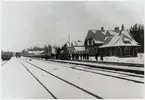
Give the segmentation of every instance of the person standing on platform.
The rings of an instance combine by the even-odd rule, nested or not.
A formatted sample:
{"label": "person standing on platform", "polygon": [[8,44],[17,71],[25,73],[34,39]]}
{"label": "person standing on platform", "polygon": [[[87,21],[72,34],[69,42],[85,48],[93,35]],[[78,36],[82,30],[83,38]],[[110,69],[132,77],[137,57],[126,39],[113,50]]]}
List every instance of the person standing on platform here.
{"label": "person standing on platform", "polygon": [[84,54],[83,52],[82,57],[83,55],[83,61],[85,59]]}
{"label": "person standing on platform", "polygon": [[74,60],[74,54],[72,54],[72,60]]}
{"label": "person standing on platform", "polygon": [[77,60],[79,60],[79,54],[77,52]]}
{"label": "person standing on platform", "polygon": [[68,54],[68,60],[71,60],[71,56],[72,55]]}
{"label": "person standing on platform", "polygon": [[100,58],[103,62],[103,52],[101,52],[101,56]]}
{"label": "person standing on platform", "polygon": [[99,54],[97,53],[96,52],[95,57],[96,61],[98,61],[98,58]]}
{"label": "person standing on platform", "polygon": [[87,60],[89,60],[89,53],[85,54],[87,55]]}
{"label": "person standing on platform", "polygon": [[87,60],[87,53],[85,53],[85,60]]}
{"label": "person standing on platform", "polygon": [[78,61],[80,57],[80,56],[79,52],[78,55]]}
{"label": "person standing on platform", "polygon": [[80,60],[82,60],[82,56],[83,56],[81,52],[80,56]]}
{"label": "person standing on platform", "polygon": [[84,60],[86,60],[86,53],[84,53]]}

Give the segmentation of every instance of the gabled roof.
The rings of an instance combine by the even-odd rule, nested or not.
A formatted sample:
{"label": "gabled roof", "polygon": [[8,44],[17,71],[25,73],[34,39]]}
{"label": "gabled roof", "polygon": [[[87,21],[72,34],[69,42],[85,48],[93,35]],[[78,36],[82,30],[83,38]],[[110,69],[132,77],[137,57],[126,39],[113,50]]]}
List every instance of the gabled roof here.
{"label": "gabled roof", "polygon": [[101,48],[111,47],[118,46],[140,46],[138,44],[130,34],[129,31],[122,31],[121,34],[117,34],[108,36],[107,35],[102,46],[99,47]]}
{"label": "gabled roof", "polygon": [[113,30],[109,30],[106,32],[106,36],[111,36],[109,35],[113,36],[117,34],[120,34],[118,33]]}
{"label": "gabled roof", "polygon": [[98,41],[103,42],[105,38],[106,31],[96,30],[89,30],[87,35],[85,39],[85,40],[90,39],[95,39],[93,40]]}
{"label": "gabled roof", "polygon": [[85,47],[74,47],[75,51],[76,52],[81,51],[85,51]]}
{"label": "gabled roof", "polygon": [[71,44],[73,46],[83,46],[85,44],[81,41],[79,40],[77,41],[72,41]]}
{"label": "gabled roof", "polygon": [[[73,46],[84,46],[84,43],[82,41],[78,40],[79,41],[74,41],[70,42],[70,45]],[[66,44],[69,48],[69,42],[68,42]]]}

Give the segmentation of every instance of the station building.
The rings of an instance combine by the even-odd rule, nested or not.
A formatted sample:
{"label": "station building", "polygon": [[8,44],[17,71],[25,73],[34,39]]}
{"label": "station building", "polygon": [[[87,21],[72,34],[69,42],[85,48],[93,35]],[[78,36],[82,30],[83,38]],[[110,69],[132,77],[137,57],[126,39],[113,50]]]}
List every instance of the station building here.
{"label": "station building", "polygon": [[102,26],[101,30],[89,30],[86,37],[85,38],[85,43],[84,41],[85,49],[88,53],[89,51],[89,55],[95,55],[96,52],[99,53],[99,46],[103,45],[103,44],[105,37],[106,32]]}
{"label": "station building", "polygon": [[85,39],[84,45],[85,47],[85,51],[88,51],[90,55],[95,55],[97,53],[101,54],[99,53],[103,52],[104,56],[117,56],[121,57],[130,56],[137,56],[137,50],[140,46],[135,40],[130,33],[130,31],[129,30],[125,30],[123,26],[121,30],[119,30],[119,27],[115,27],[114,30],[104,30],[103,26],[101,29],[102,30],[89,30]]}

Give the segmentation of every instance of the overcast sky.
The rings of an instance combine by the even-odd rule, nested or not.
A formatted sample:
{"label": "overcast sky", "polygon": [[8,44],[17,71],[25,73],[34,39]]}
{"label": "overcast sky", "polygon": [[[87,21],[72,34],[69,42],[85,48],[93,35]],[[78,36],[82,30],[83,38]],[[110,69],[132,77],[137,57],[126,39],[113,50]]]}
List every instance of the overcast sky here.
{"label": "overcast sky", "polygon": [[18,51],[28,47],[37,45],[40,46],[47,44],[61,45],[68,41],[68,34],[70,34],[71,38],[71,40],[80,40],[84,41],[85,36],[86,36],[89,29],[99,29],[103,26],[106,29],[114,29],[115,26],[121,26],[121,24],[124,24],[125,28],[130,28],[130,26],[135,24],[136,23],[144,24],[144,0],[137,0],[135,1],[124,1],[116,2],[106,1],[100,2],[102,1],[84,2],[62,2],[58,1],[53,2],[47,1],[43,2],[38,1],[14,2],[4,2],[3,7],[3,16],[2,47],[3,50]]}

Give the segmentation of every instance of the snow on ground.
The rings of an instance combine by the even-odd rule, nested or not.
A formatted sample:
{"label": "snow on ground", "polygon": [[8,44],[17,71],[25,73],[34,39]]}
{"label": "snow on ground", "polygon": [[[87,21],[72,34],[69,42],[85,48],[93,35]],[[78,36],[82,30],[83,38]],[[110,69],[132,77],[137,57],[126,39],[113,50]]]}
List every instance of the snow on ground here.
{"label": "snow on ground", "polygon": [[115,78],[111,77],[104,76],[102,75],[85,72],[80,71],[71,69],[70,68],[62,67],[61,65],[57,65],[47,62],[49,63],[46,63],[43,61],[36,60],[32,59],[31,63],[32,63],[56,75],[64,79],[81,87],[102,97],[108,99],[140,99],[144,98],[143,92],[144,94],[143,88],[144,90],[144,84],[143,84],[132,82],[125,80]]}
{"label": "snow on ground", "polygon": [[[107,57],[104,57],[104,61],[113,62],[118,62],[131,63],[144,64],[144,54],[138,54],[138,57],[123,57],[125,58],[112,56],[110,57],[111,56]],[[96,60],[95,57],[90,57],[90,60],[95,61]],[[98,58],[100,62],[100,57],[98,57]]]}
{"label": "snow on ground", "polygon": [[[23,61],[22,61],[33,74],[47,87],[58,99],[94,99],[96,98],[92,96],[72,86],[52,76],[43,71],[40,70],[27,63]],[[53,69],[56,70],[58,69]],[[77,94],[79,95],[76,95]]]}
{"label": "snow on ground", "polygon": [[0,73],[1,74],[2,88],[1,92],[2,94],[2,98],[7,99],[17,99],[15,98],[21,99],[19,98],[24,99],[43,99],[41,98],[46,99],[46,98],[49,99],[53,99],[51,95],[34,79],[27,71],[18,60],[19,59],[17,59],[13,57],[13,58],[4,65],[2,66],[1,71],[3,73]]}
{"label": "snow on ground", "polygon": [[[73,61],[66,60],[62,62],[65,62],[77,64],[81,64],[86,66],[90,65],[89,66],[91,65],[94,66],[98,67],[96,66],[104,67],[113,68],[114,69],[116,68],[119,69],[117,68],[122,69],[134,70],[137,71],[135,70],[139,71],[144,71],[144,68],[142,67],[131,67],[119,65],[114,65],[106,64],[98,63],[86,62],[74,61]],[[61,61],[63,60],[59,60],[57,61]]]}

